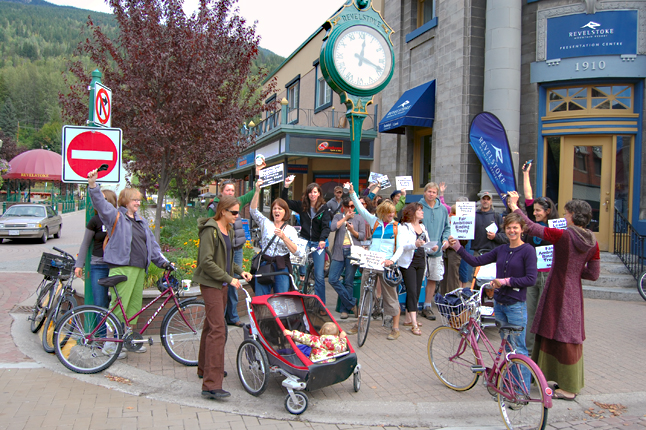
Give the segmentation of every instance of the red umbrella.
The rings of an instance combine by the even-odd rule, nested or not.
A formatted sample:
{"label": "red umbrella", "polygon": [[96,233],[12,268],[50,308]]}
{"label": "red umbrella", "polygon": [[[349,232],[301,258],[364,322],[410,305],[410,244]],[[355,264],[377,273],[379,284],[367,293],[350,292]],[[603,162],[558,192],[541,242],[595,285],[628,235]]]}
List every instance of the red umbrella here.
{"label": "red umbrella", "polygon": [[62,155],[51,151],[40,149],[35,149],[18,155],[9,162],[10,166],[10,172],[2,176],[3,179],[18,179],[42,181],[61,181],[62,165]]}

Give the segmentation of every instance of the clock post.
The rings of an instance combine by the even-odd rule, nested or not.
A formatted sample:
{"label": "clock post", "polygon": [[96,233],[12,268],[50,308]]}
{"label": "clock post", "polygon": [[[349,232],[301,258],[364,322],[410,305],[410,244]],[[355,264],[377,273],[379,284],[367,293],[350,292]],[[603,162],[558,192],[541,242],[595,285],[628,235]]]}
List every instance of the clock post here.
{"label": "clock post", "polygon": [[341,101],[347,106],[346,117],[350,120],[351,158],[350,178],[357,192],[359,189],[360,146],[363,122],[367,114],[367,106],[373,103],[373,96],[383,90],[393,76],[394,55],[391,37],[393,31],[372,5],[372,0],[348,0],[341,9],[323,25],[327,32],[323,40],[319,61],[322,74],[332,89],[339,94]]}

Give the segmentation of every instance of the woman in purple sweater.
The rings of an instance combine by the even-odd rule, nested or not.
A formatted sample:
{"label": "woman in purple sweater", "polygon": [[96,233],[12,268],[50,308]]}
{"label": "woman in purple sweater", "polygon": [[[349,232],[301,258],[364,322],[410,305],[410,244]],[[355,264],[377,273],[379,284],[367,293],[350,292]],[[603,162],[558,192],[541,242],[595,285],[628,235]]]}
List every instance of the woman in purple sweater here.
{"label": "woman in purple sweater", "polygon": [[509,244],[504,244],[478,257],[474,257],[464,249],[456,239],[449,237],[449,245],[470,265],[476,268],[496,261],[496,279],[490,282],[495,289],[494,296],[494,309],[496,320],[514,325],[523,326],[523,330],[516,339],[516,353],[527,355],[525,337],[527,318],[526,295],[526,288],[535,285],[537,274],[537,258],[534,248],[530,245],[523,242],[521,238],[525,224],[522,216],[515,214],[509,214],[504,219],[503,228],[509,240]]}

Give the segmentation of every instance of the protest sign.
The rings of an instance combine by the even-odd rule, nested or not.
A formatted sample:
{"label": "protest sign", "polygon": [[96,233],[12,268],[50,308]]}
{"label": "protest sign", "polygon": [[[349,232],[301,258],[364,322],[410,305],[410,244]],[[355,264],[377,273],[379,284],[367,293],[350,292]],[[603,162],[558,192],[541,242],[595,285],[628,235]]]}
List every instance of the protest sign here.
{"label": "protest sign", "polygon": [[368,180],[369,183],[377,183],[381,180],[379,179],[385,175],[375,172],[370,172],[370,174]]}
{"label": "protest sign", "polygon": [[396,181],[396,186],[397,190],[412,190],[414,189],[412,176],[397,176],[395,177]]}
{"label": "protest sign", "polygon": [[567,229],[567,222],[565,218],[560,218],[556,219],[548,220],[548,224],[550,228],[556,228],[564,230]]}
{"label": "protest sign", "polygon": [[476,209],[475,202],[456,202],[456,209],[457,215],[451,217],[451,234],[455,239],[462,240],[473,240],[475,231],[475,215]]}
{"label": "protest sign", "polygon": [[457,202],[456,205],[456,215],[461,216],[466,216],[475,217],[476,209],[476,203],[474,202]]}
{"label": "protest sign", "polygon": [[551,268],[552,264],[553,254],[553,245],[545,246],[536,247],[537,263],[537,269],[547,269]]}
{"label": "protest sign", "polygon": [[379,177],[379,183],[381,190],[386,189],[391,187],[391,184],[387,175],[383,175],[380,179]]}
{"label": "protest sign", "polygon": [[383,263],[386,258],[386,254],[384,252],[372,251],[367,251],[362,255],[361,267],[370,269],[383,270]]}
{"label": "protest sign", "polygon": [[263,180],[262,188],[268,186],[284,181],[284,162],[276,165],[264,168],[259,173],[259,179]]}

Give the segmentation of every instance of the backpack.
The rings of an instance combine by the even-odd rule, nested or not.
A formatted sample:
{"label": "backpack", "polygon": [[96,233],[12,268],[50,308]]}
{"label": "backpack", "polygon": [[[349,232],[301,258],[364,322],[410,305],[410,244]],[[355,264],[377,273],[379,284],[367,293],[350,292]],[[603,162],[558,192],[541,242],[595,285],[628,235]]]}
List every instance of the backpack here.
{"label": "backpack", "polygon": [[[392,222],[393,226],[394,240],[395,240],[394,245],[394,251],[392,252],[395,252],[397,247],[397,240],[398,226],[398,222],[394,221]],[[374,225],[372,231],[373,234],[374,232],[379,225],[379,220],[377,220]],[[385,231],[385,227],[384,225],[384,229]]]}

